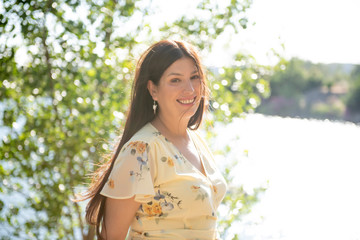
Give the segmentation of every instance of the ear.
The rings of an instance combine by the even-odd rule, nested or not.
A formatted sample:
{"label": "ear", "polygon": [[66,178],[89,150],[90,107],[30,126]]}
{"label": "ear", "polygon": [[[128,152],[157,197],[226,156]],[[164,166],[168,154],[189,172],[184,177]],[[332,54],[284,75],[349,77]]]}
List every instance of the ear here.
{"label": "ear", "polygon": [[153,100],[157,101],[157,87],[153,82],[152,80],[148,80],[147,84],[147,88],[149,92],[153,99]]}

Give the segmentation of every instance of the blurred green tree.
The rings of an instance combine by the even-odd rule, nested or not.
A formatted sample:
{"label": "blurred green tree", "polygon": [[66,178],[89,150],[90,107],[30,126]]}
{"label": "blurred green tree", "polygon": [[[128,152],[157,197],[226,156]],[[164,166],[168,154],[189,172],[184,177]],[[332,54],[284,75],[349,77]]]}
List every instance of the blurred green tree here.
{"label": "blurred green tree", "polygon": [[349,114],[356,115],[360,115],[360,65],[357,65],[353,70],[350,78],[351,80],[350,85],[350,89],[349,94],[346,101],[346,106]]}
{"label": "blurred green tree", "polygon": [[[1,239],[94,239],[94,229],[84,223],[84,205],[70,201],[89,180],[85,177],[95,169],[103,154],[111,152],[111,143],[123,126],[127,109],[135,60],[148,45],[163,38],[179,38],[189,41],[205,52],[210,51],[215,39],[226,30],[237,32],[247,27],[246,9],[251,5],[251,0],[233,0],[225,3],[218,1],[204,0],[193,3],[194,18],[184,14],[172,22],[162,22],[160,27],[152,27],[158,10],[154,1],[128,1],[104,0],[100,1],[46,0],[39,1],[27,0],[0,1],[0,132],[1,136],[0,167],[0,221],[2,228],[0,235]],[[210,117],[211,121],[228,121],[246,111],[250,111],[260,103],[260,98],[268,95],[267,70],[257,64],[251,57],[237,55],[235,65],[208,71],[209,79],[213,94]],[[258,198],[242,195],[246,209]]]}
{"label": "blurred green tree", "polygon": [[297,99],[303,95],[308,89],[316,88],[321,86],[325,80],[324,75],[320,68],[309,62],[304,61],[296,58],[293,58],[288,61],[283,60],[275,67],[274,72],[271,78],[270,84],[271,86],[272,96],[282,96],[290,98]]}
{"label": "blurred green tree", "polygon": [[325,119],[336,119],[340,120],[344,118],[345,106],[343,99],[347,94],[347,90],[349,83],[349,70],[347,70],[350,66],[346,64],[328,64],[314,63],[295,58],[289,60],[281,59],[277,65],[273,69],[273,73],[270,78],[271,97],[264,102],[256,111],[266,114],[295,117],[307,117]]}

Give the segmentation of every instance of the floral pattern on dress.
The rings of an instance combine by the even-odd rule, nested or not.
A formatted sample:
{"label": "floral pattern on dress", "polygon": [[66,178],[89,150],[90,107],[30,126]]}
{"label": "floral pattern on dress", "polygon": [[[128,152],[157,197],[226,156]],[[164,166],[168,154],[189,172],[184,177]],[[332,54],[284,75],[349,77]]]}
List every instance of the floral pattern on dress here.
{"label": "floral pattern on dress", "polygon": [[129,174],[131,178],[132,182],[134,182],[136,178],[137,181],[143,180],[143,171],[149,171],[150,169],[148,165],[148,159],[146,155],[144,156],[145,151],[149,151],[149,144],[141,141],[133,141],[135,142],[130,142],[127,146],[123,148],[123,151],[128,148],[130,148],[130,151],[131,155],[137,155],[136,160],[137,160],[140,167],[139,166],[139,171],[133,170],[130,171]]}
{"label": "floral pattern on dress", "polygon": [[174,162],[173,158],[169,157],[163,157],[162,156],[161,161],[165,163],[166,162],[170,167],[174,167]]}
{"label": "floral pattern on dress", "polygon": [[137,153],[139,154],[143,154],[147,149],[148,145],[149,144],[141,141],[136,141],[134,142],[130,142],[127,147],[130,147],[131,149],[131,154],[134,155]]}
{"label": "floral pattern on dress", "polygon": [[108,183],[109,187],[113,189],[115,187],[114,180],[113,179],[109,179]]}
{"label": "floral pattern on dress", "polygon": [[197,193],[197,195],[195,199],[196,200],[200,200],[204,201],[207,197],[208,199],[208,193],[203,190],[200,186],[192,185],[191,188],[192,191],[196,193]]}
{"label": "floral pattern on dress", "polygon": [[157,131],[152,133],[154,134],[152,135],[159,136],[161,135],[161,133]]}
{"label": "floral pattern on dress", "polygon": [[[173,210],[175,207],[179,209],[182,209],[181,205],[182,201],[179,197],[175,196],[171,193],[166,191],[161,191],[159,186],[160,185],[153,187],[158,190],[157,191],[155,197],[154,195],[153,200],[144,204],[141,204],[140,209],[142,212],[146,214],[148,218],[155,217],[161,217],[155,219],[156,223],[158,224],[161,218],[165,218],[168,216],[168,212]],[[137,219],[139,220],[138,216]]]}
{"label": "floral pattern on dress", "polygon": [[185,163],[185,159],[182,155],[178,156],[179,155],[174,155],[174,157],[177,161],[179,164],[184,164]]}
{"label": "floral pattern on dress", "polygon": [[217,192],[217,187],[214,185],[212,185],[210,186],[214,193],[216,194]]}
{"label": "floral pattern on dress", "polygon": [[162,208],[160,204],[161,203],[156,201],[152,201],[147,203],[142,206],[143,211],[150,217],[155,216],[161,216],[163,215]]}

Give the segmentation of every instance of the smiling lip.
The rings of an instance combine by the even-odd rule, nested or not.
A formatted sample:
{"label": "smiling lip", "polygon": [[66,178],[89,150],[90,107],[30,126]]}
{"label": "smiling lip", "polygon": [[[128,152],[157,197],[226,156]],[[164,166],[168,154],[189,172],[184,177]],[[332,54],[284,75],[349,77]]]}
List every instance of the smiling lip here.
{"label": "smiling lip", "polygon": [[181,100],[179,99],[176,101],[184,105],[193,105],[191,104],[195,103],[195,101],[196,97],[195,97],[191,99],[183,99]]}

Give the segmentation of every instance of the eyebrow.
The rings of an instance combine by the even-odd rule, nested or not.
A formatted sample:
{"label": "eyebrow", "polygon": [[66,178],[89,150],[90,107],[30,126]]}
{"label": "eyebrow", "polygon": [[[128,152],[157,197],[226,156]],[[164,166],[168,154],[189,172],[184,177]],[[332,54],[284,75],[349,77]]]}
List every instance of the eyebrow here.
{"label": "eyebrow", "polygon": [[[169,73],[167,76],[167,77],[172,75],[179,76],[183,76],[183,74],[179,73]],[[190,74],[194,74],[200,72],[197,70],[195,70]]]}

